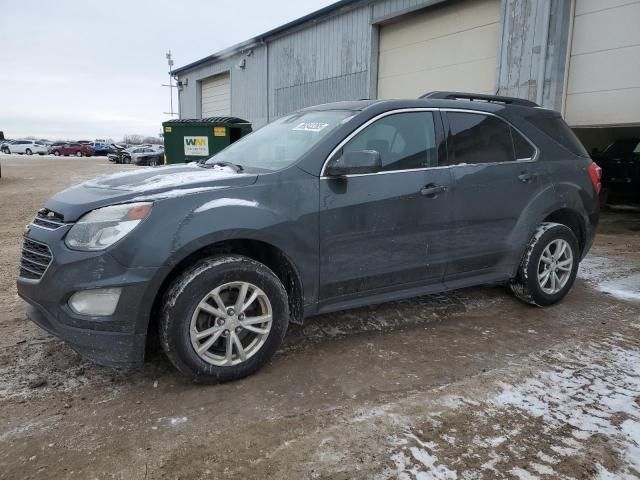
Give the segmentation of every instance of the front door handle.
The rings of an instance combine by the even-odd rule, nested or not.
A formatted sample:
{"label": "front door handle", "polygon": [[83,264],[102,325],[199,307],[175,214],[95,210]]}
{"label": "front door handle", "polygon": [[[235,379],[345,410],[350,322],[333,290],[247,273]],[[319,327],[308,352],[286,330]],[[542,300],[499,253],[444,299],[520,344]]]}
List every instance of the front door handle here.
{"label": "front door handle", "polygon": [[445,185],[428,184],[420,190],[420,194],[427,197],[431,198],[435,198],[439,194],[447,192],[449,187]]}
{"label": "front door handle", "polygon": [[526,172],[527,171],[523,172],[519,175],[518,176],[519,181],[523,183],[531,183],[535,181],[537,179],[538,175],[536,173]]}

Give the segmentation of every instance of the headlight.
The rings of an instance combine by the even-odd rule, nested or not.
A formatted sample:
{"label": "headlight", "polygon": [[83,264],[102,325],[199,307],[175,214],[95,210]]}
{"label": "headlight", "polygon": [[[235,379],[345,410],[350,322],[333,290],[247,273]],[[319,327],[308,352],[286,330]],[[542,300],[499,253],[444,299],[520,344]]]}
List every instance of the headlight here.
{"label": "headlight", "polygon": [[148,216],[153,204],[149,202],[139,202],[112,206],[96,209],[83,216],[71,229],[66,236],[65,243],[70,249],[89,251],[103,250],[126,236]]}

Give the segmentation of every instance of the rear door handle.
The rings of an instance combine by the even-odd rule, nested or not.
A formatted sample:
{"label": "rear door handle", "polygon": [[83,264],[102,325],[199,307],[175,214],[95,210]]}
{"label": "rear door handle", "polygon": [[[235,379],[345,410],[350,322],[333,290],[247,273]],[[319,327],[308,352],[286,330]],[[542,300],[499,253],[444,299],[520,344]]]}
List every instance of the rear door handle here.
{"label": "rear door handle", "polygon": [[537,179],[538,175],[535,173],[526,172],[522,172],[518,177],[519,181],[523,183],[531,183]]}
{"label": "rear door handle", "polygon": [[427,197],[431,198],[435,198],[439,194],[447,192],[449,187],[445,185],[428,184],[420,190],[420,194]]}

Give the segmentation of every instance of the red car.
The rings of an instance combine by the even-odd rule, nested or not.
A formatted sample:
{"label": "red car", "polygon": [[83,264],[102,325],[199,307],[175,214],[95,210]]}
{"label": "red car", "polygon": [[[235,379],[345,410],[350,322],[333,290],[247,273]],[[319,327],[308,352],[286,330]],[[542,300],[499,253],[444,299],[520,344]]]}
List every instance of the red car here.
{"label": "red car", "polygon": [[50,153],[56,156],[64,155],[65,156],[74,155],[79,157],[82,156],[92,156],[95,152],[94,148],[90,145],[86,144],[72,143],[62,145],[58,145],[51,149]]}

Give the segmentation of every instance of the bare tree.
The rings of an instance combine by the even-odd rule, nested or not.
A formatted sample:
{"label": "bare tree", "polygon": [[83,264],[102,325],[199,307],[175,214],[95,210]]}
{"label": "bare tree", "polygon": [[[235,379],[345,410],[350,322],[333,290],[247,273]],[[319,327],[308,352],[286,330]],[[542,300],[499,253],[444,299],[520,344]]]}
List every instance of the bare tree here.
{"label": "bare tree", "polygon": [[143,143],[144,137],[143,135],[135,134],[125,134],[123,138],[123,143],[131,144],[134,145],[138,145]]}
{"label": "bare tree", "polygon": [[163,144],[163,140],[161,138],[150,136],[146,136],[142,142],[146,144],[159,145]]}

